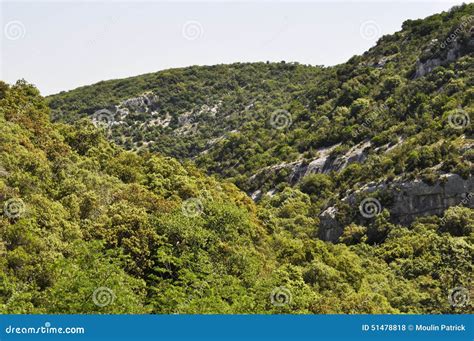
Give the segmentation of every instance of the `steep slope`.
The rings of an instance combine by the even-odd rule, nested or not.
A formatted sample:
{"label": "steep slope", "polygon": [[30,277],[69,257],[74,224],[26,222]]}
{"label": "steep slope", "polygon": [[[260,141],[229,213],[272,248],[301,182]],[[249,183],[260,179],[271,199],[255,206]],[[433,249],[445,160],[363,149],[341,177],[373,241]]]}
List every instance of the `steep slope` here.
{"label": "steep slope", "polygon": [[467,298],[472,291],[474,224],[473,175],[473,42],[474,4],[469,4],[420,20],[404,22],[402,31],[381,38],[374,48],[335,67],[306,66],[295,63],[252,63],[176,69],[120,80],[106,81],[43,99],[34,87],[22,81],[12,86],[0,84],[0,312],[13,313],[462,313],[474,311]]}
{"label": "steep slope", "polygon": [[[252,201],[230,184],[221,184],[204,176],[192,167],[184,167],[175,160],[154,155],[138,156],[108,143],[100,131],[87,121],[71,126],[53,126],[44,100],[32,86],[21,82],[10,88],[1,83],[0,102],[0,163],[2,170],[0,181],[0,197],[2,212],[0,219],[0,243],[2,254],[0,262],[0,313],[53,313],[104,312],[115,313],[174,312],[187,301],[197,285],[209,285],[217,297],[205,296],[209,303],[198,305],[202,312],[227,312],[230,304],[218,297],[220,290],[226,290],[225,299],[234,301],[236,311],[248,311],[245,301],[247,297],[239,294],[247,287],[255,287],[257,278],[275,263],[264,255],[268,252],[268,237],[255,215]],[[201,298],[195,296],[194,305]],[[170,302],[161,306],[162,300]]]}
{"label": "steep slope", "polygon": [[[473,31],[474,17],[474,4],[457,7],[446,13],[437,14],[422,20],[409,20],[404,23],[401,31],[381,38],[377,44],[362,56],[355,56],[346,63],[332,67],[310,66],[284,62],[223,65],[169,70],[122,80],[107,81],[50,97],[48,101],[56,119],[72,122],[88,115],[97,123],[102,121],[110,138],[129,149],[144,151],[155,151],[184,160],[191,160],[210,174],[216,174],[233,182],[257,201],[284,191],[288,187],[296,187],[309,196],[312,204],[311,215],[315,220],[314,233],[325,240],[336,241],[343,235],[345,227],[354,222],[365,226],[370,224],[360,216],[359,204],[366,196],[375,196],[377,213],[387,208],[391,223],[408,225],[419,216],[440,215],[449,207],[459,205],[474,207],[474,201],[466,199],[474,187],[472,162],[474,95]],[[405,188],[423,188],[430,187],[424,191],[408,190],[411,195],[397,195]],[[445,179],[458,179],[462,185],[451,186]],[[383,240],[383,235],[372,242]]]}
{"label": "steep slope", "polygon": [[[472,313],[472,307],[466,299],[472,273],[474,215],[472,211],[462,207],[448,210],[442,220],[434,217],[415,222],[410,229],[389,224],[384,213],[364,233],[361,226],[351,224],[343,237],[344,244],[335,245],[314,239],[314,229],[317,223],[314,204],[308,195],[292,188],[262,199],[259,207],[234,185],[206,177],[192,166],[181,164],[172,158],[146,153],[128,152],[106,141],[105,136],[86,119],[73,125],[51,124],[48,119],[49,111],[44,100],[32,86],[21,81],[11,87],[0,81],[0,313],[411,313]],[[383,232],[387,233],[381,245],[370,245],[366,239]]]}
{"label": "steep slope", "polygon": [[[224,65],[176,69],[120,80],[102,82],[50,97],[48,101],[56,119],[71,121],[86,116],[107,121],[112,139],[130,149],[147,149],[183,159],[192,159],[209,172],[229,178],[248,193],[263,192],[298,182],[302,176],[294,176],[299,165],[323,163],[323,167],[313,167],[310,172],[339,173],[352,163],[363,161],[372,168],[384,167],[383,173],[362,170],[350,178],[343,176],[340,181],[352,187],[358,180],[376,180],[390,174],[397,175],[424,172],[430,167],[439,165],[439,172],[453,172],[466,176],[469,170],[463,159],[467,157],[461,150],[468,151],[472,135],[470,121],[472,114],[473,59],[474,45],[471,29],[474,22],[474,4],[469,4],[420,20],[404,22],[402,31],[381,38],[375,47],[343,64],[333,67],[316,67],[284,62]],[[426,154],[438,151],[439,140],[448,143],[449,155],[438,157]],[[393,159],[393,164],[383,164],[386,158]],[[330,151],[329,164],[325,162],[326,152]],[[416,152],[417,156],[407,154],[404,150]],[[419,160],[421,154],[429,160]]]}

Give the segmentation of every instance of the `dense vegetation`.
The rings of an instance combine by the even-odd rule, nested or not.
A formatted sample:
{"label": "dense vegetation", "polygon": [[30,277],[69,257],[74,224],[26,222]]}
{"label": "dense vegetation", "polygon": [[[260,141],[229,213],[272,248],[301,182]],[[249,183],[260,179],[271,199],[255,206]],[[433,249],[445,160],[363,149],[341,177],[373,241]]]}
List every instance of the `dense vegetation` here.
{"label": "dense vegetation", "polygon": [[[51,124],[48,119],[48,107],[33,86],[20,82],[11,87],[2,84],[0,107],[0,161],[2,168],[0,188],[3,211],[0,221],[0,310],[4,313],[65,313],[88,312],[121,313],[280,313],[387,313],[456,312],[469,311],[471,306],[451,307],[447,299],[450,290],[458,285],[467,287],[472,268],[474,214],[469,208],[448,209],[442,230],[439,217],[426,218],[407,228],[393,225],[383,245],[370,245],[359,240],[335,245],[316,240],[312,236],[317,220],[311,213],[312,206],[310,197],[296,189],[290,189],[265,200],[258,207],[232,184],[222,183],[205,176],[192,166],[182,165],[173,159],[148,153],[137,155],[107,142],[102,132],[85,119],[74,125]],[[109,288],[115,297],[104,306],[94,305],[93,294],[99,288]],[[271,296],[276,287],[286,305],[272,304]],[[185,203],[188,198],[198,198],[202,206],[194,210]],[[13,210],[5,203],[13,201],[24,209]],[[381,216],[374,224],[381,226],[388,224]]]}
{"label": "dense vegetation", "polygon": [[[333,155],[341,154],[359,143],[371,142],[366,151],[368,159],[363,165],[353,165],[342,173],[330,174],[337,184],[352,187],[359,182],[410,174],[427,178],[434,177],[432,167],[439,165],[436,171],[457,173],[468,177],[473,153],[465,154],[466,136],[472,137],[472,126],[468,125],[461,130],[453,128],[449,123],[449,116],[466,121],[473,116],[473,62],[474,42],[471,30],[474,20],[474,3],[420,20],[407,20],[402,31],[382,37],[377,45],[361,56],[355,56],[346,63],[332,67],[317,67],[284,62],[223,65],[174,69],[126,79],[107,81],[49,97],[49,103],[55,118],[71,122],[105,108],[115,114],[115,106],[128,99],[145,94],[145,106],[125,106],[131,113],[123,119],[116,113],[111,130],[112,139],[128,148],[155,151],[181,159],[192,159],[202,168],[231,180],[248,193],[263,188],[264,192],[276,187],[280,190],[291,183],[288,168],[248,180],[268,166],[300,160],[308,162],[318,156],[320,148],[340,144]],[[417,75],[417,68],[436,59],[442,64],[424,76]],[[167,119],[170,125],[156,124]]]}
{"label": "dense vegetation", "polygon": [[[436,37],[440,43],[468,16],[474,13],[472,4],[422,20],[405,22],[402,32],[382,38],[376,47],[342,65],[329,68],[305,66],[291,63],[267,64],[263,63],[177,69],[123,80],[103,82],[46,99],[31,85],[21,80],[12,86],[0,83],[0,313],[454,313],[473,313],[473,303],[453,301],[453,288],[471,288],[473,270],[474,210],[462,206],[450,207],[442,217],[431,216],[417,219],[410,227],[393,224],[386,209],[365,226],[350,222],[336,245],[316,239],[321,209],[361,182],[396,176],[434,178],[443,172],[455,172],[466,178],[472,175],[471,125],[459,129],[447,123],[448,117],[459,110],[471,117],[473,96],[471,38],[463,31],[457,35],[458,58],[415,80],[416,59],[442,55],[448,51],[436,44],[422,55],[418,53]],[[329,174],[313,174],[290,186],[286,174],[271,174],[261,181],[249,177],[269,165],[316,157],[318,148],[342,143],[332,153],[341,153],[362,141],[372,141],[367,160]],[[106,129],[95,127],[87,117],[101,109],[113,110],[120,101],[151,91],[147,105],[162,116],[171,115],[169,127],[140,125],[149,120],[150,110],[131,112],[122,123]],[[255,204],[239,187],[247,191],[260,188],[278,188]],[[269,122],[275,110],[290,114],[291,122],[279,130],[278,121]],[[370,114],[379,107],[388,108],[378,115]],[[186,112],[200,112],[190,118]]]}

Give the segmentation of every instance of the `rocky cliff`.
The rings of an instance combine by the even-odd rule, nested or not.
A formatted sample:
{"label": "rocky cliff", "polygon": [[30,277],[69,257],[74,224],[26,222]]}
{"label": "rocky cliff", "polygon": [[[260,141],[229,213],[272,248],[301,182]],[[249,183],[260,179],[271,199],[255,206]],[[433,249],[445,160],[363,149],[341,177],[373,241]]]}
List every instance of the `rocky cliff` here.
{"label": "rocky cliff", "polygon": [[[393,223],[404,225],[408,225],[420,216],[441,215],[447,208],[459,205],[474,208],[473,194],[474,190],[474,180],[472,176],[466,179],[454,174],[443,175],[435,184],[428,184],[420,180],[416,180],[408,182],[400,181],[366,185],[342,199],[344,203],[361,210],[357,221],[362,224],[369,218],[378,214],[385,208],[390,212],[390,218]],[[325,241],[337,242],[344,229],[343,223],[337,220],[337,209],[331,206],[320,215],[319,237]],[[372,208],[362,207],[363,199],[372,198]],[[383,205],[378,198],[385,198],[385,202],[390,202],[387,206]],[[369,211],[364,214],[364,210]]]}

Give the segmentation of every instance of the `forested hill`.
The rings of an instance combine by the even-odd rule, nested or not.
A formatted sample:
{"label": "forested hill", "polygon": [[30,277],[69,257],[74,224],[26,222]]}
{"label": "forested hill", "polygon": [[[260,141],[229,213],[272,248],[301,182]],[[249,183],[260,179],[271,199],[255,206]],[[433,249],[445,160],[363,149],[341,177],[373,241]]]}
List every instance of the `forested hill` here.
{"label": "forested hill", "polygon": [[474,224],[472,128],[473,112],[473,41],[474,5],[470,4],[421,20],[406,21],[401,32],[381,38],[377,45],[363,55],[333,67],[306,66],[293,63],[251,63],[175,69],[126,79],[103,82],[46,98],[24,80],[12,85],[0,82],[0,313],[461,313],[473,313],[472,291]]}
{"label": "forested hill", "polygon": [[184,166],[170,158],[152,154],[126,151],[106,140],[102,130],[97,129],[86,119],[73,125],[53,124],[49,122],[49,110],[45,101],[34,87],[20,80],[13,87],[0,82],[0,296],[0,313],[436,313],[473,313],[468,298],[472,269],[474,215],[472,210],[461,206],[448,209],[442,218],[432,216],[417,221],[407,228],[389,223],[385,212],[374,218],[368,227],[352,224],[347,227],[340,244],[327,243],[315,238],[318,224],[315,205],[309,196],[296,189],[288,188],[255,206],[252,200],[234,186],[205,176],[192,166]]}
{"label": "forested hill", "polygon": [[[372,181],[406,175],[433,177],[437,174],[451,172],[467,176],[468,166],[462,159],[473,157],[464,153],[471,142],[472,127],[469,123],[472,117],[473,85],[473,60],[474,42],[472,28],[474,21],[474,3],[420,20],[409,20],[403,23],[401,31],[381,38],[375,46],[361,56],[355,56],[346,63],[332,67],[307,66],[296,63],[244,63],[175,69],[119,80],[106,81],[49,97],[54,119],[71,122],[86,116],[108,123],[111,138],[128,149],[157,151],[180,159],[191,159],[209,172],[233,180],[242,190],[257,195],[300,182],[299,166],[323,160],[328,155],[339,161],[318,171],[325,173],[337,172],[341,186],[348,189],[360,181]],[[366,161],[360,166],[347,167],[346,159]],[[441,142],[445,142],[446,152],[441,150]]]}

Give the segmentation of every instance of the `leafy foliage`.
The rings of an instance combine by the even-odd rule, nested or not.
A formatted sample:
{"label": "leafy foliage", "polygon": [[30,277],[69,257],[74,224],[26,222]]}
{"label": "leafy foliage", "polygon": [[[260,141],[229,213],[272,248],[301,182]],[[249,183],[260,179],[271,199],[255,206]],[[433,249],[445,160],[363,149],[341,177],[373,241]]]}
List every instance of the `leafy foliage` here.
{"label": "leafy foliage", "polygon": [[[378,180],[389,176],[433,177],[427,169],[437,166],[436,171],[456,173],[466,177],[472,174],[465,155],[472,132],[472,124],[461,130],[453,128],[448,118],[461,112],[465,119],[473,120],[473,37],[469,29],[472,25],[473,3],[421,20],[408,20],[403,25],[403,30],[392,35],[383,36],[375,46],[361,56],[355,56],[346,63],[331,67],[312,66],[295,63],[244,63],[175,69],[119,80],[106,81],[48,97],[55,119],[70,122],[88,116],[101,109],[108,109],[115,115],[110,137],[128,149],[158,152],[184,160],[192,160],[208,172],[228,179],[248,193],[292,186],[292,162],[309,162],[317,158],[322,148],[340,145],[340,154],[362,143],[369,143],[371,147],[364,151],[367,161],[359,168],[353,168],[341,173],[336,168],[330,176],[350,189],[360,181]],[[416,74],[434,60],[440,65],[425,74]],[[276,173],[268,167],[287,164]],[[130,113],[125,116],[118,112],[123,109]]]}
{"label": "leafy foliage", "polygon": [[[471,286],[474,217],[470,208],[452,207],[441,217],[423,217],[407,228],[391,223],[386,210],[366,227],[349,221],[338,244],[317,240],[320,210],[337,201],[344,192],[372,179],[390,179],[396,176],[437,178],[439,172],[455,172],[466,177],[471,175],[469,144],[472,134],[471,126],[461,131],[447,125],[447,117],[459,108],[472,115],[472,56],[463,35],[458,41],[462,48],[458,59],[415,79],[416,58],[435,36],[442,40],[461,22],[462,17],[472,13],[473,5],[465,5],[421,21],[405,21],[402,32],[383,37],[373,49],[331,69],[287,63],[236,64],[170,70],[123,80],[103,82],[44,99],[34,87],[22,80],[11,86],[0,81],[0,235],[0,313],[340,313],[473,313],[472,305],[451,305],[448,298],[453,288]],[[328,158],[336,158],[363,141],[371,141],[366,160],[329,173],[308,175],[295,185],[286,167],[264,168],[300,160],[307,162],[318,156],[322,147],[334,146]],[[151,91],[147,109],[131,111],[121,124],[113,125],[110,142],[104,129],[97,129],[86,116],[130,98]],[[279,130],[269,123],[273,111],[282,109],[291,114],[291,125]],[[256,203],[237,187],[246,191],[273,190]],[[152,113],[154,120],[170,116],[169,126],[149,124]],[[423,61],[444,52],[433,45]],[[52,123],[48,117],[59,112],[66,123]],[[196,165],[215,175],[206,175]]]}

